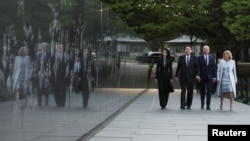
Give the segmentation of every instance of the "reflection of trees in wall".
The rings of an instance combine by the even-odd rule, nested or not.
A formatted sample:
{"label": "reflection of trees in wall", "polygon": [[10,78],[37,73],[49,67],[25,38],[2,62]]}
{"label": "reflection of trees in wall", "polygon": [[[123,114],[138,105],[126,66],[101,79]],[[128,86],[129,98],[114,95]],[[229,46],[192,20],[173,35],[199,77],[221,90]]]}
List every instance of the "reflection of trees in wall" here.
{"label": "reflection of trees in wall", "polygon": [[[22,46],[27,46],[29,52],[28,53],[34,62],[38,48],[38,44],[42,42],[46,42],[50,44],[50,50],[53,55],[57,43],[61,43],[64,45],[66,52],[75,55],[79,53],[84,48],[88,48],[93,52],[103,55],[107,52],[111,52],[111,55],[116,56],[116,43],[112,44],[112,46],[107,46],[104,41],[100,42],[100,35],[104,36],[109,35],[115,36],[118,32],[127,32],[132,33],[131,31],[127,31],[128,29],[126,25],[122,22],[108,9],[102,13],[102,19],[100,19],[100,13],[94,9],[100,9],[100,2],[95,0],[69,0],[65,1],[51,0],[36,0],[36,3],[32,0],[11,0],[7,1],[0,1],[0,32],[2,36],[0,43],[0,54],[1,60],[8,60],[4,62],[9,66],[11,65],[11,54],[13,54],[12,58],[17,55],[17,50]],[[5,78],[8,78],[10,71],[4,69]],[[118,60],[110,58],[109,62],[114,63]],[[99,25],[101,21],[102,25]]]}

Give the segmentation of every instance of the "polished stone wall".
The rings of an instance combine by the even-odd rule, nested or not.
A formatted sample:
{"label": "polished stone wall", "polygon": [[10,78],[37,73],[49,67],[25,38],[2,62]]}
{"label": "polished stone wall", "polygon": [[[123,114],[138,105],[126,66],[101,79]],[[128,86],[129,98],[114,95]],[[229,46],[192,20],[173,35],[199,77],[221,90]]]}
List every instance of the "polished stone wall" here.
{"label": "polished stone wall", "polygon": [[[100,1],[94,0],[13,0],[1,1],[0,2],[0,16],[0,55],[1,59],[0,68],[0,121],[1,127],[0,132],[1,140],[16,141],[49,141],[78,140],[107,119],[145,90],[145,87],[135,87],[141,82],[134,76],[138,73],[135,67],[139,66],[135,60],[135,56],[131,56],[129,50],[122,49],[122,45],[117,51],[117,45],[119,44],[118,37],[126,37],[137,36],[118,17],[103,4]],[[122,43],[124,47],[128,48],[132,44],[128,41]],[[109,36],[109,40],[104,39]]]}

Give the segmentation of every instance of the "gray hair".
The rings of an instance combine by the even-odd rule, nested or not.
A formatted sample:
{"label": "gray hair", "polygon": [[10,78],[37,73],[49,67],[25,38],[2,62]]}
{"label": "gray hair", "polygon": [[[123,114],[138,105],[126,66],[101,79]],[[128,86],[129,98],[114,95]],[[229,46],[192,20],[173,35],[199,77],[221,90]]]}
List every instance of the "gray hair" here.
{"label": "gray hair", "polygon": [[204,48],[208,48],[210,51],[210,47],[208,45],[204,45],[203,48],[204,50]]}

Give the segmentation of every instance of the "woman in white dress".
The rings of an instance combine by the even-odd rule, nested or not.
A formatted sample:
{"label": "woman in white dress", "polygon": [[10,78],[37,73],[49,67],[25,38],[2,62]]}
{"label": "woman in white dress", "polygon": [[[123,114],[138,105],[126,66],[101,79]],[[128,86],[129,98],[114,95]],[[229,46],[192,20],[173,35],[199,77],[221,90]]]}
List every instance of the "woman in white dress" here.
{"label": "woman in white dress", "polygon": [[30,81],[32,74],[32,68],[31,61],[29,55],[28,57],[26,52],[27,52],[25,47],[21,47],[18,52],[18,56],[15,57],[13,73],[13,90],[17,101],[19,98],[19,96],[23,96],[27,98],[28,94],[29,94],[28,90],[30,85]]}
{"label": "woman in white dress", "polygon": [[228,94],[230,102],[230,111],[234,110],[233,109],[233,102],[235,97],[236,99],[236,89],[237,79],[236,72],[235,61],[233,60],[232,53],[228,50],[227,50],[223,52],[223,57],[219,62],[217,70],[217,84],[216,95],[219,96],[220,96],[220,110],[224,109],[223,108],[223,104],[225,95]]}

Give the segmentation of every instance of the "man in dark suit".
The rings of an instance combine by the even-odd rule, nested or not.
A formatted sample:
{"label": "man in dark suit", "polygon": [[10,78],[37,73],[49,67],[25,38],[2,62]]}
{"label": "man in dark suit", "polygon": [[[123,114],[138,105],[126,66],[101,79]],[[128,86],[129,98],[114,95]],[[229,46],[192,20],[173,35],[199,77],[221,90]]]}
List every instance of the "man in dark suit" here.
{"label": "man in dark suit", "polygon": [[52,64],[52,71],[51,76],[52,82],[54,89],[53,89],[56,105],[60,107],[64,107],[65,106],[66,98],[67,84],[69,77],[69,72],[68,68],[69,62],[69,58],[65,52],[64,54],[64,47],[62,44],[58,44],[56,47],[56,51],[53,56],[51,66]]}
{"label": "man in dark suit", "polygon": [[[187,106],[187,109],[191,109],[192,102],[193,98],[193,91],[194,87],[195,79],[199,79],[199,66],[198,61],[196,56],[191,55],[192,50],[190,45],[187,45],[185,48],[185,55],[180,56],[178,61],[175,76],[177,81],[179,77],[179,79],[181,88],[181,96],[180,101],[181,105],[180,107],[181,109],[185,109],[185,106]],[[186,90],[187,92],[187,97],[186,94]]]}
{"label": "man in dark suit", "polygon": [[41,50],[37,53],[37,57],[36,62],[37,62],[36,69],[37,84],[38,100],[38,106],[42,106],[42,96],[44,93],[45,97],[45,105],[48,105],[49,97],[49,66],[51,55],[49,51],[48,53],[48,44],[46,43],[42,43],[40,49]]}
{"label": "man in dark suit", "polygon": [[204,109],[204,102],[206,96],[206,109],[209,110],[210,110],[210,105],[212,90],[213,83],[215,83],[216,79],[216,71],[215,56],[209,54],[210,49],[208,45],[204,45],[206,46],[203,46],[203,54],[198,57],[198,60],[200,68],[200,76],[199,85],[200,91],[201,105],[201,109]]}

